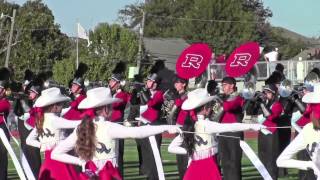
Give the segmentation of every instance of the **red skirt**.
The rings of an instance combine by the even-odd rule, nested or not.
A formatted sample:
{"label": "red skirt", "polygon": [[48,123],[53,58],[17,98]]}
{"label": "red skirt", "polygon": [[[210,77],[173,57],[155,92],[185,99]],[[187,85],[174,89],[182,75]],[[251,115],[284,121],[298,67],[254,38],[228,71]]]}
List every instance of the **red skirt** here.
{"label": "red skirt", "polygon": [[116,169],[110,161],[107,161],[104,167],[98,172],[97,171],[98,169],[95,164],[91,161],[89,161],[88,163],[87,161],[85,168],[86,168],[86,172],[82,173],[80,173],[80,179],[83,180],[88,180],[92,178],[90,177],[99,177],[96,179],[103,180],[122,180],[122,178],[117,168]]}
{"label": "red skirt", "polygon": [[220,180],[222,179],[216,163],[215,156],[211,156],[211,157],[205,159],[197,160],[192,160],[192,161],[185,174],[183,180],[196,180],[194,179],[201,180]]}
{"label": "red skirt", "polygon": [[39,180],[73,180],[78,179],[79,175],[78,177],[77,173],[72,165],[70,165],[51,159],[51,154],[52,150],[49,150],[45,151],[45,158],[41,166],[39,176]]}

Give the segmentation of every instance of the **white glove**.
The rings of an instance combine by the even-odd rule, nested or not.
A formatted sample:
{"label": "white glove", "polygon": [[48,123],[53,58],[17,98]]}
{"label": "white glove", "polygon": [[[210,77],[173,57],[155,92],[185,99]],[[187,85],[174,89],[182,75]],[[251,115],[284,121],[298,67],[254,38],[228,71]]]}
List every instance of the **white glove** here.
{"label": "white glove", "polygon": [[267,127],[261,124],[251,124],[250,127],[251,130],[256,131],[261,131],[259,130],[264,129]]}
{"label": "white glove", "polygon": [[127,127],[131,127],[132,125],[128,120],[124,120],[123,123],[123,125]]}
{"label": "white glove", "polygon": [[170,134],[174,134],[178,133],[181,134],[182,132],[180,128],[178,127],[180,126],[174,125],[169,125],[168,129],[167,130],[168,133]]}
{"label": "white glove", "polygon": [[86,161],[81,159],[80,160],[79,165],[81,166],[82,170],[82,172],[85,172],[86,168],[85,169]]}

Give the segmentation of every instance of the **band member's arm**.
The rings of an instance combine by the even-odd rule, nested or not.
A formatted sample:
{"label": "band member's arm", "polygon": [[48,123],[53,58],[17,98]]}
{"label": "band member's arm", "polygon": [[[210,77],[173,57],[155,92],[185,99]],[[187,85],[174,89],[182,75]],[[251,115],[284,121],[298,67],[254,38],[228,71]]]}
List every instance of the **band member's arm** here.
{"label": "band member's arm", "polygon": [[148,106],[151,107],[156,106],[163,103],[164,99],[163,98],[163,93],[159,92],[157,92],[154,96],[153,98],[149,99],[149,101],[147,103]]}
{"label": "band member's arm", "polygon": [[115,123],[107,122],[105,123],[109,123],[106,132],[111,138],[119,139],[130,138],[145,138],[154,135],[159,134],[165,132],[169,132],[170,134],[177,133],[179,130],[178,126],[172,125],[167,125],[151,126],[131,127],[126,127]]}
{"label": "band member's arm", "polygon": [[230,123],[226,124],[209,121],[205,121],[204,123],[206,123],[205,128],[206,126],[205,132],[211,134],[216,133],[233,132],[243,131],[250,130],[258,131],[266,127],[260,124],[254,124],[236,123]]}
{"label": "band member's arm", "polygon": [[54,121],[53,126],[58,129],[69,129],[76,128],[81,122],[81,120],[73,121],[67,120],[63,118],[59,117],[57,117]]}
{"label": "band member's arm", "polygon": [[72,134],[69,135],[66,139],[62,141],[56,146],[52,152],[51,157],[53,159],[64,163],[73,164],[77,165],[82,166],[85,162],[79,158],[75,156],[69,155],[68,152],[73,149],[74,149],[77,139],[77,133],[76,135],[77,130],[75,129]]}
{"label": "band member's arm", "polygon": [[127,103],[128,99],[127,95],[128,96],[126,93],[120,93],[116,95],[116,98],[122,99],[120,100],[122,101],[118,102],[112,104],[112,108],[116,109],[120,107],[125,106]]}
{"label": "band member's arm", "polygon": [[279,118],[283,110],[282,105],[280,103],[276,103],[272,106],[271,113],[267,118],[266,121],[264,121],[263,125],[269,126],[273,126],[273,123],[277,123],[273,121],[277,120]]}
{"label": "band member's arm", "polygon": [[183,138],[179,135],[177,137],[173,139],[173,140],[168,147],[168,151],[169,153],[178,154],[187,154],[187,150],[185,148],[181,147],[183,142]]}
{"label": "band member's arm", "polygon": [[303,140],[303,135],[301,132],[285,149],[280,155],[277,159],[277,161],[276,162],[278,167],[289,168],[295,168],[303,170],[311,169],[313,166],[313,162],[311,161],[305,161],[293,159],[294,156],[300,151],[304,149],[305,149],[304,138]]}
{"label": "band member's arm", "polygon": [[38,138],[38,135],[37,130],[35,127],[30,133],[26,139],[26,143],[27,145],[39,148],[41,147],[41,144]]}
{"label": "band member's arm", "polygon": [[9,101],[5,100],[1,102],[0,105],[0,113],[2,113],[7,112],[5,113],[9,112],[10,109],[10,105]]}

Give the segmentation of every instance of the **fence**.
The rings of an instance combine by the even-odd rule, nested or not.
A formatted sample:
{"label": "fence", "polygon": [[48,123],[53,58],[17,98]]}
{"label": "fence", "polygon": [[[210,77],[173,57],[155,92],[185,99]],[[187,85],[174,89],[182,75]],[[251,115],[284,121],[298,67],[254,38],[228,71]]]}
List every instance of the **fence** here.
{"label": "fence", "polygon": [[[319,68],[320,70],[320,60],[309,60],[305,61],[287,60],[280,60],[282,61],[272,62],[260,61],[256,63],[255,67],[258,73],[258,75],[257,79],[261,81],[266,80],[271,74],[274,70],[274,68],[278,62],[284,65],[284,73],[286,77],[286,78],[290,79],[293,83],[299,83],[303,82],[304,77],[314,68]],[[225,63],[215,63],[210,65],[210,69],[214,70],[217,76],[216,79],[217,81],[221,81],[223,77],[227,76],[227,75],[225,71]],[[243,77],[238,77],[240,78],[235,78],[240,81],[244,79]]]}

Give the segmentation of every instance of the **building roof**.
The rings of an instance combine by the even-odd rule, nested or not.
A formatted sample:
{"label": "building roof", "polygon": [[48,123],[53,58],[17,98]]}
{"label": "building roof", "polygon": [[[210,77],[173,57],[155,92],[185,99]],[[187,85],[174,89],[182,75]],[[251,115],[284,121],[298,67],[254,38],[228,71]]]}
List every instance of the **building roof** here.
{"label": "building roof", "polygon": [[179,56],[184,49],[189,45],[185,40],[178,38],[145,38],[143,39],[144,43],[144,47],[146,48],[147,53],[149,53],[153,58],[154,59],[162,59],[166,60],[165,64],[168,69],[172,71],[175,71],[175,67],[176,61]]}

